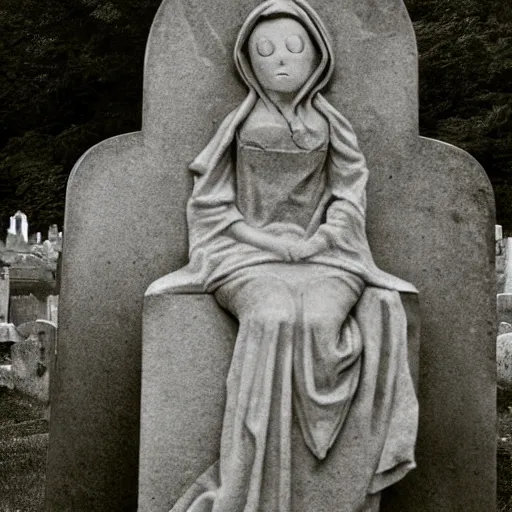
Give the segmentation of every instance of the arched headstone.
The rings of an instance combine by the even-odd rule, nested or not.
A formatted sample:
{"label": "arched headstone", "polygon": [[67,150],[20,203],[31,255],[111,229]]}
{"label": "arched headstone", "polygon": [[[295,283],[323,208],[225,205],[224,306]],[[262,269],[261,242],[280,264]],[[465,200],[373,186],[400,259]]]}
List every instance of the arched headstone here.
{"label": "arched headstone", "polygon": [[[59,318],[59,351],[51,421],[46,505],[49,510],[137,510],[142,297],[147,286],[160,276],[184,265],[187,256],[185,206],[192,182],[187,166],[209,140],[223,117],[244,98],[245,91],[234,70],[231,55],[236,34],[247,13],[258,4],[258,0],[165,0],[156,16],[147,44],[142,131],[109,139],[89,150],[75,166],[68,188]],[[378,266],[417,285],[421,299],[422,331],[420,378],[420,429],[417,450],[418,468],[393,490],[382,510],[434,512],[441,510],[494,510],[495,504],[495,355],[494,201],[489,181],[476,161],[458,148],[418,136],[417,57],[414,34],[405,8],[401,0],[353,0],[328,2],[310,1],[333,34],[338,65],[326,98],[351,120],[369,164],[371,175],[368,191],[368,238]]]}

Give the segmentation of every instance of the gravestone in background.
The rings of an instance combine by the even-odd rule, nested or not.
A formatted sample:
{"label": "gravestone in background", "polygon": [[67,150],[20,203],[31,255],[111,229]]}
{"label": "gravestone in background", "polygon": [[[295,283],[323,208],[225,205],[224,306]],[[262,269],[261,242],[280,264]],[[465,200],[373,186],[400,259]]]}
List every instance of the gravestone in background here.
{"label": "gravestone in background", "polygon": [[55,345],[56,335],[56,325],[51,322],[42,320],[28,322],[18,326],[18,332],[26,339],[14,344],[11,348],[11,356],[13,379],[15,388],[46,403],[49,399],[50,365],[50,352]]}
{"label": "gravestone in background", "polygon": [[503,238],[502,233],[502,226],[496,224],[496,252],[495,250],[496,258],[495,264],[496,276],[496,284],[497,282],[496,292],[499,294],[504,292],[506,276],[507,258],[507,238]]}
{"label": "gravestone in background", "polygon": [[6,241],[6,249],[17,252],[29,252],[28,239],[28,223],[26,215],[19,210],[15,215],[10,217],[10,226],[8,230]]}
{"label": "gravestone in background", "polygon": [[[497,347],[497,380],[499,385],[508,389],[512,388],[512,333],[510,324],[502,324],[499,327],[508,330],[498,335],[496,347]],[[508,327],[501,327],[508,325]]]}
{"label": "gravestone in background", "polygon": [[10,296],[9,316],[10,322],[14,323],[17,326],[24,323],[34,321],[40,319],[46,319],[47,314],[45,301],[39,299],[32,294],[27,295]]}
{"label": "gravestone in background", "polygon": [[7,323],[8,319],[9,303],[10,289],[9,268],[0,265],[0,323]]}
{"label": "gravestone in background", "polygon": [[46,314],[46,318],[57,325],[58,321],[58,311],[59,295],[49,295],[46,300],[46,306],[47,310]]}
{"label": "gravestone in background", "polygon": [[501,254],[497,257],[497,270],[498,284],[497,307],[498,323],[503,322],[512,323],[512,238],[505,238],[500,241],[497,246]]}
{"label": "gravestone in background", "polygon": [[[235,75],[231,53],[242,20],[259,2],[255,0],[165,0],[157,14],[149,39],[145,69],[143,131],[112,138],[89,150],[77,163],[68,186],[59,319],[59,344],[50,429],[46,506],[51,511],[114,511],[137,510],[142,297],[146,288],[155,279],[186,264],[185,204],[192,184],[187,166],[211,137],[223,117],[245,97],[245,90]],[[419,288],[422,329],[420,364],[420,425],[417,453],[418,468],[385,496],[382,510],[428,512],[460,510],[478,512],[495,510],[495,341],[494,206],[491,187],[480,165],[460,149],[418,136],[417,57],[413,29],[401,0],[351,0],[327,2],[310,1],[334,36],[337,71],[326,96],[353,123],[371,172],[368,194],[368,233],[373,255],[381,268],[414,283]]]}

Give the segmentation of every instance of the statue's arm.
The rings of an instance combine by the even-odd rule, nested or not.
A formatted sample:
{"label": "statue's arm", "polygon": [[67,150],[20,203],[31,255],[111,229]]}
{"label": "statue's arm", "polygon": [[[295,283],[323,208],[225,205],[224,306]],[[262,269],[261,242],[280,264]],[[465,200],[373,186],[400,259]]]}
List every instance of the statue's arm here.
{"label": "statue's arm", "polygon": [[293,261],[291,253],[296,243],[266,232],[248,225],[245,221],[239,221],[232,224],[225,230],[225,234],[242,243],[248,244],[263,250],[268,250],[280,256],[286,261]]}
{"label": "statue's arm", "polygon": [[306,259],[320,253],[324,252],[329,249],[329,241],[321,232],[317,232],[311,238],[294,243],[290,254],[293,261],[297,261]]}
{"label": "statue's arm", "polygon": [[354,238],[361,240],[365,239],[366,193],[366,186],[368,178],[368,171],[365,158],[359,148],[356,135],[349,121],[342,115],[318,93],[314,101],[315,107],[329,120],[329,153],[326,165],[326,170],[331,197],[326,213],[326,219],[311,237],[296,244],[291,253],[293,260],[303,260],[336,247],[350,250]]}

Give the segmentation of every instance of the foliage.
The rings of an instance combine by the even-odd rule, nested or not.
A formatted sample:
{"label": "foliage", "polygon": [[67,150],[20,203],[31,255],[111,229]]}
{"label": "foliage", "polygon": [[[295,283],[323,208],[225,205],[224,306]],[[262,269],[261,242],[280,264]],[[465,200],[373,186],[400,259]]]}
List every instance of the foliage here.
{"label": "foliage", "polygon": [[452,0],[448,2],[437,0],[409,0],[407,4],[414,22],[418,40],[420,79],[420,129],[423,135],[443,140],[463,148],[479,160],[486,170],[495,190],[497,205],[497,219],[504,227],[506,234],[512,235],[512,90],[510,86],[512,82],[512,3],[489,0]]}
{"label": "foliage", "polygon": [[[140,129],[143,56],[149,28],[161,0],[22,0],[3,0],[0,6],[0,61],[3,72],[0,76],[0,229],[4,234],[9,217],[19,208],[28,214],[32,230],[45,230],[53,222],[62,226],[65,183],[73,165],[83,152],[96,143],[114,135]],[[468,151],[482,163],[495,187],[499,220],[508,234],[512,234],[512,95],[509,85],[512,81],[512,3],[489,0],[405,0],[417,32],[420,57],[420,130],[423,135],[447,141]]]}
{"label": "foliage", "polygon": [[42,2],[35,0],[3,0],[0,6],[0,61],[3,72],[0,77],[0,215],[2,233],[7,228],[9,216],[20,208],[29,216],[31,230],[45,231],[52,222],[62,226],[65,186],[70,170],[82,153],[97,142],[117,134],[140,129],[142,74],[145,43],[159,0],[114,0],[107,2],[96,0],[49,0]]}

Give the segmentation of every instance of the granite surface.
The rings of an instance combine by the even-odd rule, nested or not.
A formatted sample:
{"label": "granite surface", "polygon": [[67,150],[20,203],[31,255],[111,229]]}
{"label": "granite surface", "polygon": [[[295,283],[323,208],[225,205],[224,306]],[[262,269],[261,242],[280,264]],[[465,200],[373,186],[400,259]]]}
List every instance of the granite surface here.
{"label": "granite surface", "polygon": [[[51,417],[46,507],[50,510],[136,511],[139,437],[142,297],[149,283],[186,263],[185,205],[192,181],[186,167],[212,135],[222,118],[243,99],[245,92],[234,73],[231,52],[241,22],[258,1],[218,0],[208,2],[165,0],[159,10],[150,35],[146,58],[142,131],[110,139],[89,150],[76,165],[68,185],[59,324],[58,356]],[[338,70],[325,96],[352,121],[371,171],[368,193],[368,236],[378,266],[413,283],[420,289],[422,326],[420,378],[420,428],[417,452],[418,469],[383,497],[382,509],[421,512],[445,510],[486,511],[495,510],[495,374],[494,205],[491,186],[480,166],[469,155],[449,145],[418,137],[417,57],[413,30],[404,6],[400,0],[356,0],[328,2],[310,1],[334,35]]]}

